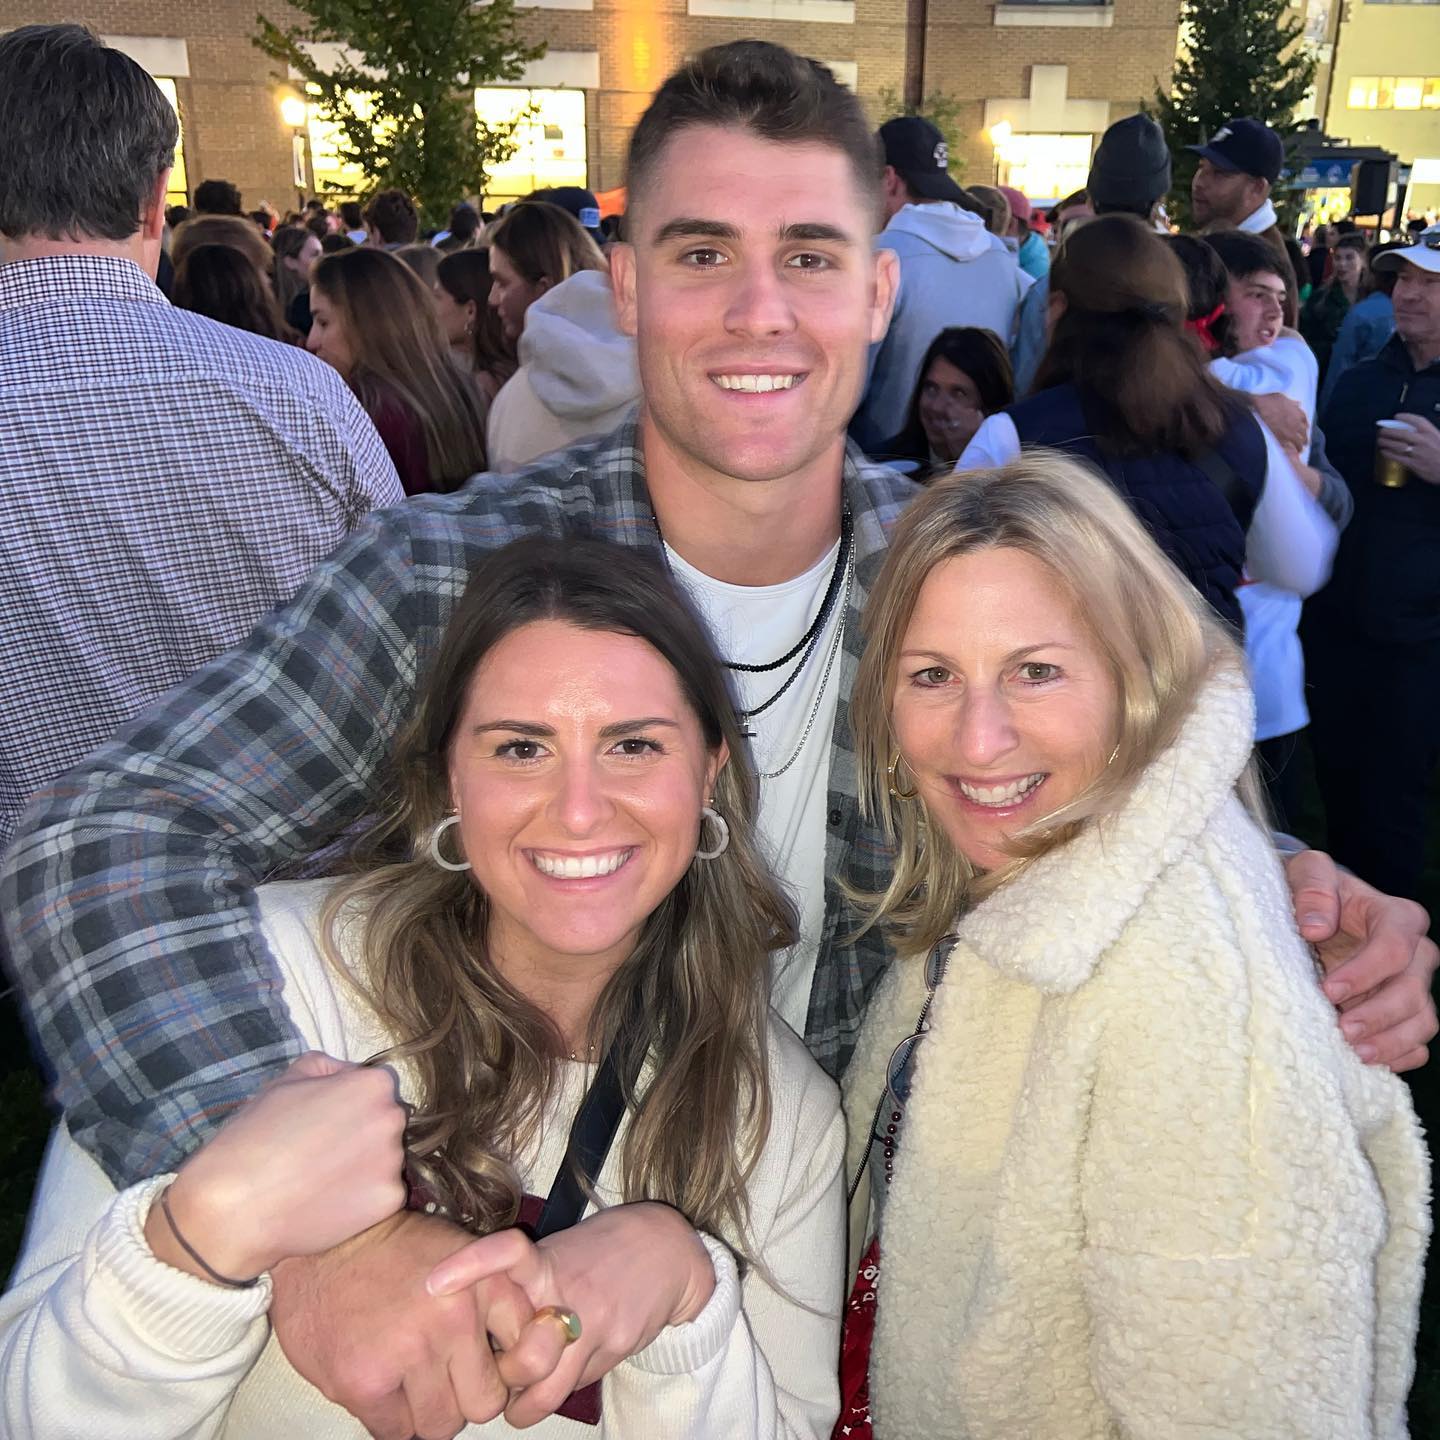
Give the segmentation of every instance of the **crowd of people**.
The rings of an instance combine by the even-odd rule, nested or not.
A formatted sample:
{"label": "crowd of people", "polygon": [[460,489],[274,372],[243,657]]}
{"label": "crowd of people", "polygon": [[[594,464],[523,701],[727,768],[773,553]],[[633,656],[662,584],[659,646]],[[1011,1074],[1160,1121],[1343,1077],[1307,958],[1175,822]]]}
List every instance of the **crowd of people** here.
{"label": "crowd of people", "polygon": [[[1437,951],[1417,894],[1436,750],[1427,662],[1440,643],[1440,226],[1377,247],[1340,233],[1294,258],[1270,198],[1284,155],[1272,129],[1240,116],[1196,148],[1192,234],[1166,224],[1170,148],[1148,116],[1122,119],[1098,145],[1087,188],[1045,216],[1013,188],[957,185],[939,129],[917,115],[872,125],[826,67],[759,40],[705,49],[664,82],[634,128],[618,234],[583,190],[539,192],[493,216],[462,202],[433,236],[402,191],[280,217],[215,179],[166,212],[176,116],[145,71],[83,28],[59,24],[0,36],[0,376],[8,482],[0,509],[0,910],[5,958],[59,1111],[20,1259],[0,1304],[0,1426],[8,1436],[178,1437],[548,1435],[1026,1440],[1210,1434],[1344,1440],[1403,1437],[1429,1223],[1429,1161],[1401,1073],[1427,1060]],[[1335,859],[1292,843],[1299,739],[1308,728]]]}

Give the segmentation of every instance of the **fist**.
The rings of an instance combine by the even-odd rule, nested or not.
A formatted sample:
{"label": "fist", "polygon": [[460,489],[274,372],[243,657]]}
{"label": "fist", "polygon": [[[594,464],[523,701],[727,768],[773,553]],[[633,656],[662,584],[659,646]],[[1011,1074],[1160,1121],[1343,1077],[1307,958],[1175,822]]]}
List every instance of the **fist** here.
{"label": "fist", "polygon": [[167,1197],[174,1220],[191,1245],[218,1272],[241,1280],[268,1270],[283,1259],[327,1251],[402,1209],[407,1196],[402,1177],[407,1110],[398,1097],[395,1075],[386,1067],[365,1068],[312,1051],[292,1064],[283,1076],[258,1094],[183,1166]]}

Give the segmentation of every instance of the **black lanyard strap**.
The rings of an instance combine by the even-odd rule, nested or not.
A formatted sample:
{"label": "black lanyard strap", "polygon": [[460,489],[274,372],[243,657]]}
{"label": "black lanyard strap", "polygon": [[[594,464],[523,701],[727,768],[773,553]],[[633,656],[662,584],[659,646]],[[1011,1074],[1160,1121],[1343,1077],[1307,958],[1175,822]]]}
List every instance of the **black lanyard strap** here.
{"label": "black lanyard strap", "polygon": [[[567,1148],[533,1233],[536,1240],[575,1225],[581,1219],[598,1175],[602,1169],[626,1108],[626,1094],[632,1092],[647,1048],[641,1044],[631,1044],[627,1073],[622,1074],[621,1051],[628,1025],[611,1044],[573,1122]],[[631,1016],[638,1019],[641,1008],[638,996]]]}

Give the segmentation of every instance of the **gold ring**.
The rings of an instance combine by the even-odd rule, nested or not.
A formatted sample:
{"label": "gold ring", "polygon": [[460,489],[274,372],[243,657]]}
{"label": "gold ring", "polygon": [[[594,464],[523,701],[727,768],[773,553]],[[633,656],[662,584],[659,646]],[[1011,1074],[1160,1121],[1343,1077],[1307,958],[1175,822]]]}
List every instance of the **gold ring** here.
{"label": "gold ring", "polygon": [[577,1313],[571,1309],[550,1305],[538,1309],[533,1315],[533,1320],[550,1319],[558,1321],[565,1331],[565,1346],[572,1344],[581,1337],[582,1331],[581,1321]]}

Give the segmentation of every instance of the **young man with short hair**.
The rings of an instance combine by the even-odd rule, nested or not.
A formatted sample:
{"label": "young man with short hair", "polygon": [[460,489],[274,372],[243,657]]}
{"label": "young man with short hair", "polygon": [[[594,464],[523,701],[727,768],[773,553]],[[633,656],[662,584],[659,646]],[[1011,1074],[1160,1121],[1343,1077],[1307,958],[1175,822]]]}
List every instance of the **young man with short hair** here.
{"label": "young man with short hair", "polygon": [[[802,943],[777,961],[776,1002],[833,1074],[842,1067],[890,953],[876,934],[861,936],[841,883],[872,890],[888,872],[884,836],[860,816],[848,714],[864,599],[883,559],[887,532],[915,487],[846,444],[846,426],[865,380],[867,348],[884,334],[897,279],[894,252],[872,246],[880,211],[878,155],[860,104],[821,67],[769,44],[748,40],[702,52],[662,86],[632,137],[626,241],[611,253],[620,326],[635,335],[645,399],[638,421],[508,480],[484,476],[457,496],[406,502],[334,555],[302,597],[51,791],[9,859],[0,893],[33,1017],[55,1061],[73,1132],[121,1180],[170,1166],[295,1052],[295,1039],[255,922],[254,887],[273,867],[330,842],[358,819],[456,600],[491,548],[531,531],[596,534],[663,554],[707,617],[745,709],[761,779],[760,840],[800,909]],[[491,1363],[484,1317],[515,1296],[496,1281],[442,1301],[424,1293],[423,1277],[468,1237],[434,1216],[404,1215],[327,1257],[279,1266],[270,1318],[292,1364],[384,1438],[445,1433],[498,1414],[508,1399]],[[1370,943],[1334,980],[1362,995],[1404,970],[1356,1021],[1397,1064],[1418,1063],[1435,1024],[1422,999],[1435,958],[1420,939],[1424,914],[1352,885],[1339,897],[1322,858],[1291,863],[1306,933],[1319,940],[1343,926]],[[105,972],[105,1003],[97,1005],[85,971]]]}
{"label": "young man with short hair", "polygon": [[367,243],[388,250],[395,250],[416,242],[419,230],[419,218],[412,198],[400,189],[387,189],[376,194],[363,212],[368,231]]}

